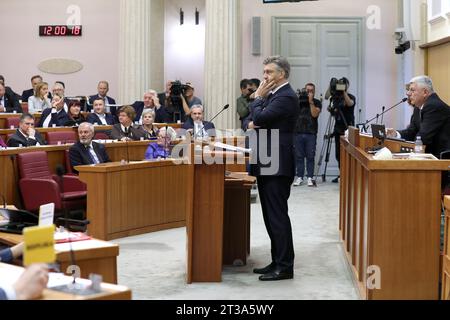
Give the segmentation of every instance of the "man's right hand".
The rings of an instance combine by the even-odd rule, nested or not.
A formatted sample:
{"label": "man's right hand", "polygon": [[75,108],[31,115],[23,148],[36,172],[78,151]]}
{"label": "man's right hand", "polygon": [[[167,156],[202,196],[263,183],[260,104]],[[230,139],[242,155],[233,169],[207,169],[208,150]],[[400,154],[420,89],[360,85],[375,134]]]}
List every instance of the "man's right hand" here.
{"label": "man's right hand", "polygon": [[29,300],[39,298],[46,287],[48,282],[48,272],[46,264],[33,264],[24,271],[17,281],[13,286],[16,293],[17,300]]}
{"label": "man's right hand", "polygon": [[35,130],[33,127],[29,127],[28,132],[28,136],[34,138],[35,136],[36,131]]}

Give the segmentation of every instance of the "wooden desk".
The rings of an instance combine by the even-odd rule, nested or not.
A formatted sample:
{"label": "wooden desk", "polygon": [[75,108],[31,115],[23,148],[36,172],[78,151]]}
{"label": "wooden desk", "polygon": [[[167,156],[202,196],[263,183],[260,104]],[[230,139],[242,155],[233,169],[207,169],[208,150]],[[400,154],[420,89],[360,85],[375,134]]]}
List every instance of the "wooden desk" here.
{"label": "wooden desk", "polygon": [[[102,275],[105,282],[113,283],[117,283],[117,257],[119,254],[119,245],[107,242],[94,239],[85,241],[73,242],[71,243],[75,258],[75,263],[81,268],[81,277],[88,278],[90,273],[94,273]],[[55,244],[55,246],[57,261],[61,266],[61,271],[65,272],[72,263],[70,252],[70,246],[67,242],[60,244]],[[3,243],[9,246],[15,245],[23,241],[23,236],[21,235],[0,232],[0,243]]]}
{"label": "wooden desk", "polygon": [[444,196],[445,214],[445,232],[444,230],[445,235],[443,255],[442,286],[441,300],[450,300],[450,196]]}
{"label": "wooden desk", "polygon": [[[397,160],[377,161],[360,146],[370,146],[372,139],[360,135],[356,132],[349,136],[349,140],[341,137],[340,225],[341,236],[346,254],[361,296],[366,299],[439,299],[440,220],[441,204],[441,171],[448,169],[450,161],[438,160]],[[380,267],[381,289],[368,289],[367,281],[373,274],[370,268],[374,266]]]}
{"label": "wooden desk", "polygon": [[[115,285],[107,283],[102,283],[101,286],[103,292],[101,293],[90,296],[80,296],[63,293],[53,290],[50,288],[44,290],[41,300],[131,300],[132,294],[131,290],[125,286]],[[7,274],[11,281],[13,283],[19,278],[24,269],[24,268],[7,264],[0,263],[0,273],[3,275]],[[77,282],[83,284],[90,285],[90,281],[83,279],[77,279]],[[67,281],[70,281],[71,277],[64,277],[64,279],[67,278]],[[50,275],[51,278],[54,275]]]}
{"label": "wooden desk", "polygon": [[160,161],[146,161],[122,165],[118,162],[89,166],[80,166],[75,168],[79,171],[80,180],[86,183],[88,192],[87,205],[87,217],[90,221],[88,228],[88,233],[96,238],[107,240],[171,228],[185,226],[188,183],[188,171],[186,166],[174,164],[170,159]]}
{"label": "wooden desk", "polygon": [[[65,165],[65,152],[70,148],[71,144],[67,145],[63,145],[45,146],[24,148],[4,149],[0,150],[0,175],[2,178],[2,182],[0,182],[0,194],[4,195],[8,204],[13,204],[17,207],[21,207],[17,180],[19,179],[18,166],[17,167],[16,155],[22,153],[41,151],[47,151],[50,172],[56,173],[56,168],[57,164]],[[112,161],[120,161],[129,157],[130,160],[142,160],[149,143],[149,141],[138,141],[129,143],[121,142],[117,142],[105,144],[108,153]]]}

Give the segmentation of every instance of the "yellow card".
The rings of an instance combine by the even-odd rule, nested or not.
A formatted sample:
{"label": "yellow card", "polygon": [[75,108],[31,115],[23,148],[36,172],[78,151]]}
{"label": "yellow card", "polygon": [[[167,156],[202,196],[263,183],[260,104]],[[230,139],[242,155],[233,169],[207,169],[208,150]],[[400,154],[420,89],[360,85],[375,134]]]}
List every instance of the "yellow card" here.
{"label": "yellow card", "polygon": [[54,225],[49,226],[45,226],[29,227],[23,230],[24,240],[24,249],[23,260],[24,266],[28,266],[34,263],[54,263],[56,257],[54,247]]}

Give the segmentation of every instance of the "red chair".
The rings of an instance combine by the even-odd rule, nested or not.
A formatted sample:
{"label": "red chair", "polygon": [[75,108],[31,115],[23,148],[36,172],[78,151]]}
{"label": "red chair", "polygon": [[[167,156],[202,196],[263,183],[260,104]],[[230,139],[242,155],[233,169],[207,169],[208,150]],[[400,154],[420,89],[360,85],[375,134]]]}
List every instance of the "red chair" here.
{"label": "red chair", "polygon": [[73,143],[77,142],[77,137],[75,132],[73,131],[63,131],[59,132],[48,132],[47,135],[47,141],[49,145],[57,145],[59,141],[60,144]]}
{"label": "red chair", "polygon": [[69,176],[63,175],[61,178],[55,175],[52,175],[50,171],[46,152],[40,151],[18,154],[17,157],[20,176],[19,186],[22,196],[25,209],[32,212],[38,212],[39,208],[42,204],[55,203],[55,210],[68,210],[80,209],[85,210],[86,206],[86,195],[87,197],[86,185],[79,180],[77,176]]}
{"label": "red chair", "polygon": [[104,132],[97,132],[96,134],[95,132],[94,140],[107,140],[111,138]]}
{"label": "red chair", "polygon": [[16,128],[18,128],[19,127],[20,119],[19,117],[7,117],[6,120],[5,125],[7,129],[11,129],[11,127]]}

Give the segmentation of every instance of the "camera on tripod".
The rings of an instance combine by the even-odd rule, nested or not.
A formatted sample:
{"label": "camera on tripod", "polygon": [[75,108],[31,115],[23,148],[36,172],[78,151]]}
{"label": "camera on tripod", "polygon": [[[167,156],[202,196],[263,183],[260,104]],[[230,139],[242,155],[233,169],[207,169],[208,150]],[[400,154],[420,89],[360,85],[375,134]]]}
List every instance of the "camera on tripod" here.
{"label": "camera on tripod", "polygon": [[344,77],[340,79],[332,78],[330,81],[330,92],[331,96],[334,96],[341,95],[346,91],[347,91],[349,84],[349,82],[347,78]]}

